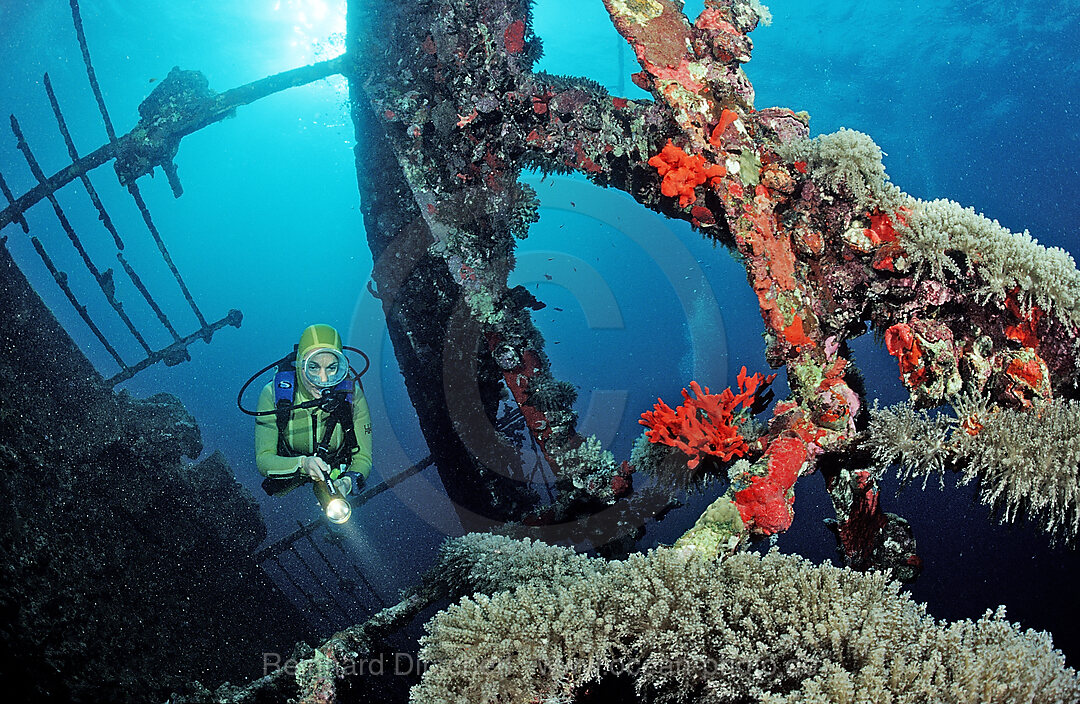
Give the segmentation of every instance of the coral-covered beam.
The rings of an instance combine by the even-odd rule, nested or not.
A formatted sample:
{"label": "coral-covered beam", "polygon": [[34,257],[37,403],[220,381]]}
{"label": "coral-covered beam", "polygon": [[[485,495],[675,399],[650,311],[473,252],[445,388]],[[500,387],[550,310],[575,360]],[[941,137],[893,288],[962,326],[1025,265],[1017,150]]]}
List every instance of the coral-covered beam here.
{"label": "coral-covered beam", "polygon": [[[673,0],[606,0],[606,7],[643,67],[632,78],[656,98],[651,102],[613,96],[585,79],[559,78],[530,71],[539,49],[526,3],[516,0],[440,0],[415,7],[407,20],[396,14],[359,66],[372,67],[365,89],[435,239],[430,253],[442,259],[473,319],[500,340],[497,349],[487,345],[503,378],[535,352],[541,370],[512,394],[541,412],[529,426],[534,435],[554,414],[572,413],[566,394],[553,394],[542,410],[531,391],[558,388],[543,362],[542,343],[529,329],[527,308],[505,284],[516,237],[523,237],[536,217],[536,194],[516,180],[521,167],[579,171],[597,184],[624,189],[647,207],[690,223],[740,254],[762,313],[770,366],[787,368],[792,397],[778,407],[750,467],[732,484],[731,497],[791,496],[792,443],[776,441],[798,436],[806,455],[795,474],[811,473],[822,456],[852,458],[865,405],[844,344],[872,327],[885,336],[917,401],[934,406],[959,389],[1023,407],[1034,399],[1071,388],[1077,376],[1075,270],[1062,256],[1046,255],[1050,265],[1012,271],[1015,262],[1042,261],[1033,243],[1009,235],[946,203],[921,204],[887,184],[879,150],[867,136],[847,130],[809,140],[808,117],[784,108],[755,109],[753,89],[741,68],[751,55],[748,34],[759,21],[760,5],[742,0],[710,0],[693,23]],[[891,530],[872,483],[852,492],[849,483],[827,480],[838,514],[838,530],[851,564],[875,564],[875,528]],[[781,513],[769,510],[736,522],[727,511],[712,512],[746,536],[783,524]],[[542,440],[555,465],[576,466],[587,456],[582,439],[573,434],[553,453],[551,437]],[[985,304],[1020,287],[1012,307]],[[610,461],[611,482],[580,479],[585,487],[614,483],[618,465]],[[571,414],[552,425],[571,428]]]}
{"label": "coral-covered beam", "polygon": [[[816,457],[826,451],[841,452],[855,439],[855,419],[863,402],[844,378],[847,361],[839,353],[842,330],[830,329],[824,315],[828,309],[819,272],[808,260],[825,254],[826,240],[812,222],[780,216],[788,210],[798,183],[806,180],[807,163],[796,160],[785,162],[773,148],[781,140],[806,137],[805,126],[783,110],[753,111],[753,92],[738,66],[749,59],[750,42],[745,36],[758,21],[747,5],[736,2],[711,1],[692,27],[684,18],[678,5],[661,0],[642,6],[608,0],[607,6],[617,27],[634,48],[645,73],[637,81],[670,107],[683,133],[649,161],[661,179],[661,195],[677,199],[684,216],[700,227],[722,222],[747,266],[748,279],[757,294],[769,342],[768,355],[773,366],[788,365],[792,399],[778,407],[766,437],[759,440],[765,451],[741,477],[736,477],[722,499],[738,508],[743,534],[767,535],[788,529],[792,520],[793,486],[799,475],[813,471]],[[865,490],[836,497],[838,533],[849,563],[865,567],[872,565],[877,531],[886,521],[869,477]],[[728,549],[742,539],[720,530],[721,544]]]}

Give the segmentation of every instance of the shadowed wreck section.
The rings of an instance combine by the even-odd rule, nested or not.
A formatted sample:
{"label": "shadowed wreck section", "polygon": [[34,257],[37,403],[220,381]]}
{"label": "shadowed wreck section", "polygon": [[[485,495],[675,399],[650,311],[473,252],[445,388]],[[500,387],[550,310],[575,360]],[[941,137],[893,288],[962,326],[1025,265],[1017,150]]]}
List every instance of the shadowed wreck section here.
{"label": "shadowed wreck section", "polygon": [[237,483],[223,456],[217,452],[194,464],[182,462],[182,456],[197,457],[203,452],[199,429],[177,398],[165,393],[141,400],[113,392],[65,333],[20,272],[4,246],[0,245],[0,445],[0,562],[4,569],[0,598],[4,624],[0,655],[4,662],[2,685],[9,698],[19,701],[161,701],[194,680],[248,679],[260,675],[264,650],[289,652],[296,641],[310,636],[303,617],[270,580],[251,556],[267,532],[252,495]]}
{"label": "shadowed wreck section", "polygon": [[[496,140],[485,133],[497,129],[497,116],[507,109],[491,96],[458,96],[454,92],[470,80],[471,64],[440,63],[438,53],[465,55],[488,27],[474,8],[461,7],[441,18],[443,49],[438,49],[427,22],[410,6],[380,9],[373,17],[350,12],[351,50],[356,51],[357,74],[349,77],[357,135],[357,167],[368,238],[376,262],[373,278],[411,398],[444,483],[465,527],[515,520],[544,525],[567,524],[573,538],[572,521],[607,506],[630,491],[629,469],[575,431],[574,387],[552,377],[542,338],[529,314],[544,306],[522,287],[508,288],[506,279],[514,264],[514,243],[538,217],[536,194],[517,179],[531,152],[515,133]],[[532,63],[526,52],[523,15],[498,29],[516,51],[492,55],[490,82],[495,93],[512,93],[515,112],[537,116],[549,107],[569,116],[583,108],[592,86],[568,84],[559,94],[524,70]],[[556,475],[556,501],[542,503],[523,480],[519,451],[493,430],[500,399],[516,402],[535,444]],[[534,163],[564,169],[558,158],[537,152]],[[378,46],[362,40],[369,32],[387,38]],[[461,142],[469,124],[485,130]],[[602,544],[614,537],[581,535]]]}

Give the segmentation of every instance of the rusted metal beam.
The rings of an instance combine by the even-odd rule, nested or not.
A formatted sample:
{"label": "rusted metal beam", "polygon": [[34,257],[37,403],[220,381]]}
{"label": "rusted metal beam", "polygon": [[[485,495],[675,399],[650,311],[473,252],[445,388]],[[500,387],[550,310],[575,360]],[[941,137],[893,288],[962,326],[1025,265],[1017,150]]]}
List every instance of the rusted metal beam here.
{"label": "rusted metal beam", "polygon": [[56,282],[84,322],[106,350],[121,368],[121,375],[131,370],[91,318],[85,306],[81,304],[68,284],[68,276],[65,272],[59,271],[37,237],[32,237],[31,242]]}
{"label": "rusted metal beam", "polygon": [[132,377],[139,372],[159,362],[165,362],[166,366],[173,366],[191,359],[186,349],[191,343],[198,339],[209,342],[214,332],[227,325],[239,328],[242,322],[242,313],[236,309],[232,309],[226,316],[195,331],[183,337],[166,347],[154,352],[137,364],[127,367],[119,373],[108,379],[106,383],[113,386]]}
{"label": "rusted metal beam", "polygon": [[[187,115],[182,129],[168,135],[171,145],[178,145],[181,138],[233,115],[236,108],[284,90],[320,80],[342,72],[351,60],[349,56],[343,55],[336,58],[286,71],[216,94],[197,114]],[[146,150],[141,141],[145,136],[146,125],[142,121],[134,129],[64,167],[18,197],[7,194],[10,205],[0,211],[0,230],[12,222],[21,222],[22,214],[35,204],[74,180],[119,157],[126,155],[138,155]],[[136,177],[150,173],[148,169],[133,176]]]}

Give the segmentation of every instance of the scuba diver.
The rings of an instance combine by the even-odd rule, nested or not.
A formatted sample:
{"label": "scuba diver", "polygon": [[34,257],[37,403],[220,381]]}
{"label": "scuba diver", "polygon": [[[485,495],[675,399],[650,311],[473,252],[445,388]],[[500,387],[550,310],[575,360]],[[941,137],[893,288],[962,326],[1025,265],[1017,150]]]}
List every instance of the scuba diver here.
{"label": "scuba diver", "polygon": [[[255,452],[258,471],[264,476],[263,489],[272,496],[284,495],[304,484],[314,483],[315,492],[328,518],[335,523],[344,523],[352,512],[346,497],[357,492],[366,480],[372,464],[372,432],[369,409],[358,374],[352,376],[339,333],[330,325],[316,324],[305,329],[293,354],[263,369],[248,381],[237,396],[241,411],[255,416]],[[255,413],[240,406],[240,396],[256,377],[276,365],[278,371],[273,381],[262,389]]]}

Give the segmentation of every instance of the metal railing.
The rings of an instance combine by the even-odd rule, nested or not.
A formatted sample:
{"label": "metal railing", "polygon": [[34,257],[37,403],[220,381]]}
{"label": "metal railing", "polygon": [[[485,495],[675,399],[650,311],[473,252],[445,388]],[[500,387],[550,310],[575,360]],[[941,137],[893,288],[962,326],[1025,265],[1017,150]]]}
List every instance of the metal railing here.
{"label": "metal railing", "polygon": [[[306,523],[297,520],[297,529],[258,551],[253,558],[281,588],[299,602],[300,609],[314,626],[332,632],[361,622],[372,614],[388,605],[345,547],[347,540],[347,526],[334,526],[321,516]],[[351,500],[354,510],[378,495],[423,470],[434,462],[434,457],[430,456],[367,489]]]}
{"label": "metal railing", "polygon": [[[197,339],[209,342],[215,332],[226,325],[240,326],[243,317],[239,310],[231,310],[216,322],[207,321],[177,268],[143,198],[135,179],[141,172],[125,178],[118,167],[117,175],[132,197],[154,242],[200,326],[193,332],[182,335],[124,255],[125,243],[89,176],[91,170],[127,154],[130,135],[117,137],[97,80],[87,43],[77,0],[70,0],[73,21],[91,89],[95,97],[109,140],[107,144],[86,156],[79,156],[49,76],[44,75],[44,86],[71,164],[50,177],[44,173],[16,117],[10,115],[10,127],[20,151],[37,185],[18,197],[13,194],[4,176],[0,173],[0,190],[9,205],[0,212],[0,228],[16,222],[27,235],[31,229],[24,213],[41,200],[47,200],[68,240],[95,281],[109,306],[141,349],[144,358],[131,364],[119,353],[117,340],[109,338],[73,289],[67,272],[60,270],[48,251],[55,243],[45,243],[37,235],[29,238],[33,248],[74,309],[119,368],[106,382],[111,386],[128,379],[157,362],[174,365],[190,359],[188,346]],[[57,199],[56,193],[74,180],[79,180],[98,214],[98,219],[111,236],[120,268],[172,339],[168,345],[155,350],[146,339],[151,336],[134,322],[118,298],[113,268],[100,269],[94,262],[79,234]],[[164,167],[173,183],[176,170]]]}

